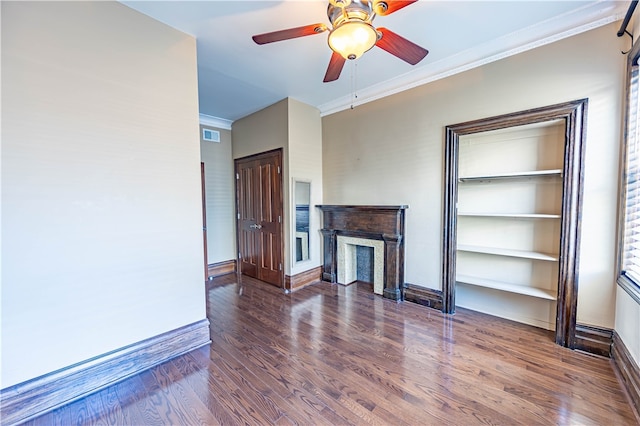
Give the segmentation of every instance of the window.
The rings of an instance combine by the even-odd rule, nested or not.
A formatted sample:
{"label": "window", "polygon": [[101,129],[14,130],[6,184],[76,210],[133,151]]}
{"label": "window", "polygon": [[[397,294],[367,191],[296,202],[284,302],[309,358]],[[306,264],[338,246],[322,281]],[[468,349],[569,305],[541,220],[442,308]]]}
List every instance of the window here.
{"label": "window", "polygon": [[639,43],[629,55],[627,90],[628,95],[627,104],[623,171],[621,188],[624,195],[622,202],[623,219],[621,223],[622,227],[620,234],[623,240],[622,249],[620,255],[620,274],[618,282],[633,298],[640,303],[640,125],[639,121],[640,103],[639,95],[640,83],[640,68],[637,61],[640,56]]}

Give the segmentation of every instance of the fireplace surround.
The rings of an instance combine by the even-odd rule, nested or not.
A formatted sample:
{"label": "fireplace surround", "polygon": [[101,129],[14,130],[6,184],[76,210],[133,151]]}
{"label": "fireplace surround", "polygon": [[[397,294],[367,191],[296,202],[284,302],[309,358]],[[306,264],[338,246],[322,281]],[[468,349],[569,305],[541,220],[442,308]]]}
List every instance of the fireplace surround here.
{"label": "fireplace surround", "polygon": [[374,293],[383,295],[384,283],[384,242],[379,240],[349,237],[341,235],[337,235],[337,282],[340,284],[349,284],[357,280],[361,272],[359,264],[360,257],[357,253],[359,247],[370,247],[373,251],[372,261],[373,267],[373,278]]}
{"label": "fireplace surround", "polygon": [[338,236],[367,240],[377,240],[384,242],[384,249],[382,295],[387,298],[399,301],[404,300],[404,256],[405,210],[409,207],[405,205],[390,206],[384,205],[375,206],[365,205],[316,205],[322,210],[323,224],[322,232],[324,247],[323,251],[324,257],[322,272],[322,279],[333,283],[338,282]]}

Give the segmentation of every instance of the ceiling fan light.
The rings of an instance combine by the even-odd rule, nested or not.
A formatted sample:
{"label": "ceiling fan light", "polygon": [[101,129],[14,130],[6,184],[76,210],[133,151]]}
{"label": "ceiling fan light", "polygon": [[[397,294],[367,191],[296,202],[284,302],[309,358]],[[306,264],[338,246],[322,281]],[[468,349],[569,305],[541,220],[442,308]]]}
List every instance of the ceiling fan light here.
{"label": "ceiling fan light", "polygon": [[358,20],[351,20],[343,23],[331,31],[328,38],[328,42],[331,49],[339,54],[346,59],[355,59],[359,57],[374,46],[377,40],[377,32],[369,23]]}

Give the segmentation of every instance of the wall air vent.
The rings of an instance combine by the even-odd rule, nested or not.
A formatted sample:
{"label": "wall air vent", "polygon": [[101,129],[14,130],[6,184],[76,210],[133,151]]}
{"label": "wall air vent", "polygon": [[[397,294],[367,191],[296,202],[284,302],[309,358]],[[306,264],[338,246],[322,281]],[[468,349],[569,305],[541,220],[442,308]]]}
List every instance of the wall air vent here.
{"label": "wall air vent", "polygon": [[206,141],[220,143],[220,131],[204,128],[202,130],[202,137],[203,141]]}

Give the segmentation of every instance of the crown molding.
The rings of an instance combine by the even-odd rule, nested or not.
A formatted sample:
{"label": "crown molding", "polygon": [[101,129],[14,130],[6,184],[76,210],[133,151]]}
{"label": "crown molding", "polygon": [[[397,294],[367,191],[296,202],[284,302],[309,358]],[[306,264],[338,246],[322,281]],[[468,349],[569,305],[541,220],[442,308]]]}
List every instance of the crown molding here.
{"label": "crown molding", "polygon": [[626,12],[626,2],[594,2],[579,9],[522,29],[454,56],[417,69],[381,83],[360,90],[357,94],[357,103],[350,94],[318,106],[322,117],[361,105],[478,67],[588,31],[622,19]]}
{"label": "crown molding", "polygon": [[200,113],[199,116],[199,124],[214,127],[227,130],[231,130],[232,126],[233,120],[224,119]]}

